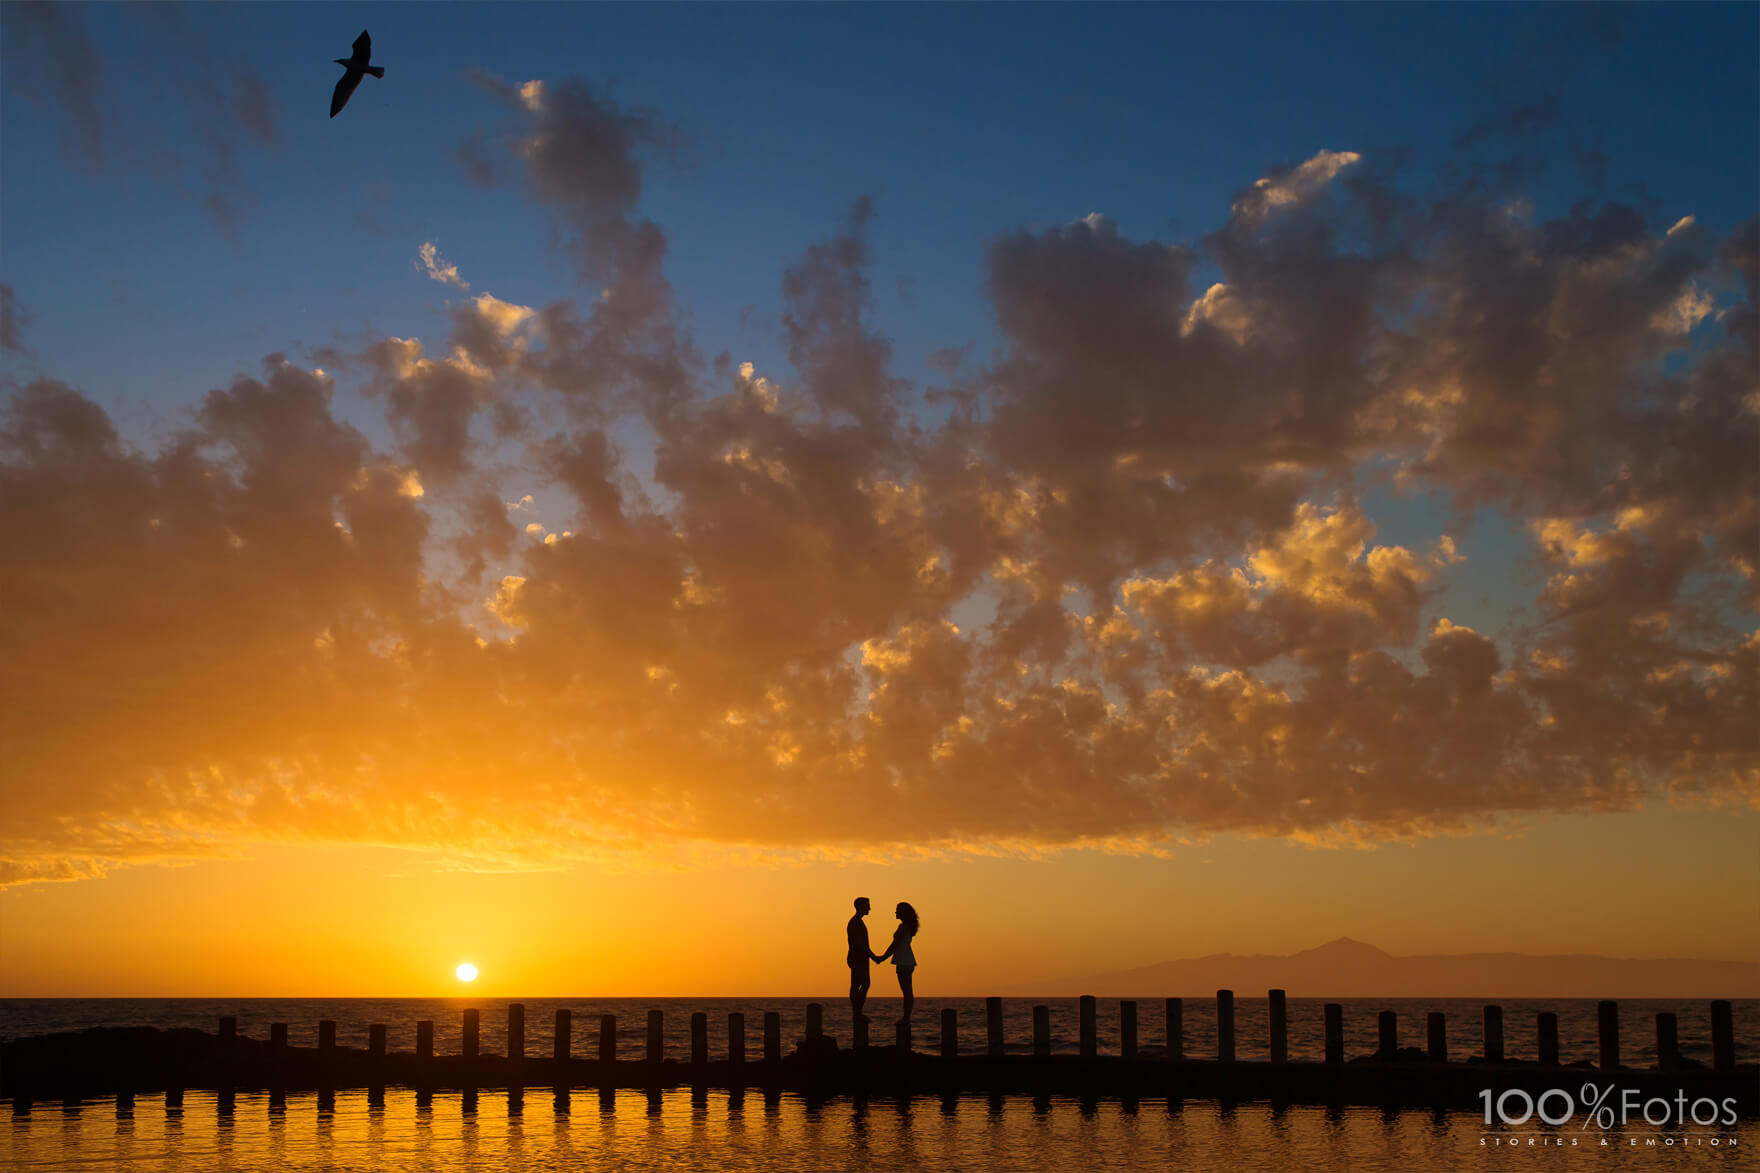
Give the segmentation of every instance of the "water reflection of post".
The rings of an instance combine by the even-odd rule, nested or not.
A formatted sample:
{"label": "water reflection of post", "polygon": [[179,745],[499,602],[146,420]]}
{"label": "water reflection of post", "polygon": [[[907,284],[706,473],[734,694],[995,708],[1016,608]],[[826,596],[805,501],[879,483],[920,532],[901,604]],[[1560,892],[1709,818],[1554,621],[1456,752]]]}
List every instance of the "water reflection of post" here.
{"label": "water reflection of post", "polygon": [[510,1119],[523,1116],[524,1096],[524,1086],[516,1083],[507,1088],[507,1114]]}

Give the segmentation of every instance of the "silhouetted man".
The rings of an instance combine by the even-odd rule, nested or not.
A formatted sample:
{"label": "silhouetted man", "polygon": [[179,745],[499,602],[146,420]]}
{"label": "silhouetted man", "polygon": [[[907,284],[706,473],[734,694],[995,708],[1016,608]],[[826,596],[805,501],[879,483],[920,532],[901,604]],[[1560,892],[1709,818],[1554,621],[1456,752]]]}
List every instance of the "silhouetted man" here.
{"label": "silhouetted man", "polygon": [[869,962],[880,960],[870,951],[868,934],[863,919],[871,910],[868,897],[854,899],[855,914],[850,919],[847,926],[848,946],[847,958],[851,979],[849,996],[852,1010],[852,1021],[866,1021],[862,1011],[870,983]]}

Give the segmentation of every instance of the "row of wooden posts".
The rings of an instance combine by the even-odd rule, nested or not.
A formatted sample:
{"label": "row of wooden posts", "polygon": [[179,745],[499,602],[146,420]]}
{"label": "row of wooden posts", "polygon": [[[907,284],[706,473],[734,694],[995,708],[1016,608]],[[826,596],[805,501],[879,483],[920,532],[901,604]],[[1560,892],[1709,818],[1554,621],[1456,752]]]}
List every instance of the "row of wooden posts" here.
{"label": "row of wooden posts", "polygon": [[[1714,1070],[1734,1070],[1735,1052],[1731,1002],[1722,999],[1709,1004]],[[1599,1067],[1610,1070],[1620,1066],[1619,1003],[1602,1000],[1598,1005]],[[1230,1062],[1236,1059],[1234,993],[1228,989],[1216,992],[1217,1061]],[[1269,1058],[1272,1063],[1288,1062],[1286,994],[1282,989],[1269,990]],[[1483,1061],[1494,1065],[1505,1061],[1503,1011],[1497,1004],[1483,1007]],[[1656,1017],[1658,1067],[1665,1070],[1680,1067],[1676,1014],[1662,1011]],[[1323,1013],[1325,1063],[1344,1063],[1343,1005],[1326,1002]],[[1097,1058],[1097,998],[1083,995],[1079,1001],[1079,1054],[1084,1058]],[[1182,998],[1167,998],[1165,1057],[1176,1061],[1185,1059]],[[1542,1011],[1536,1023],[1539,1063],[1556,1066],[1559,1061],[1557,1014]],[[1138,1002],[1120,1001],[1120,1057],[1129,1061],[1138,1058]],[[1445,1064],[1449,1057],[1445,1014],[1428,1012],[1426,1060]],[[507,1058],[525,1059],[525,1006],[516,1002],[507,1007]],[[994,1058],[1004,1056],[1002,998],[986,998],[987,1053]],[[1397,1014],[1380,1011],[1377,1059],[1391,1061],[1399,1051]],[[728,1014],[727,1059],[736,1064],[746,1060],[745,1014],[736,1011]],[[697,1066],[708,1062],[708,1018],[698,1011],[690,1019],[690,1061]],[[664,1061],[664,1012],[655,1008],[647,1013],[646,1060]],[[767,1063],[781,1060],[781,1014],[772,1010],[763,1015],[763,1054]],[[573,1029],[571,1011],[559,1008],[555,1016],[553,1059],[570,1060]],[[1033,1009],[1033,1056],[1050,1055],[1050,1007],[1036,1004]],[[606,1062],[616,1060],[618,1028],[615,1014],[601,1014],[597,1058]],[[941,1011],[940,1055],[950,1059],[958,1055],[958,1011],[948,1008]],[[805,1041],[808,1054],[817,1054],[823,1032],[823,1004],[811,1001],[806,1007]],[[479,1010],[463,1010],[462,1057],[479,1058]],[[434,1022],[426,1020],[416,1023],[416,1058],[433,1059]],[[335,1021],[318,1022],[318,1052],[324,1057],[335,1051]],[[369,1027],[369,1054],[378,1059],[386,1054],[386,1025],[374,1024]],[[896,1045],[902,1053],[911,1050],[911,1026],[901,1021],[896,1029]],[[220,1039],[229,1045],[236,1036],[236,1017],[220,1018]],[[287,1047],[288,1024],[271,1024],[271,1047]],[[868,1046],[866,1021],[854,1022],[854,1047],[859,1050]]]}

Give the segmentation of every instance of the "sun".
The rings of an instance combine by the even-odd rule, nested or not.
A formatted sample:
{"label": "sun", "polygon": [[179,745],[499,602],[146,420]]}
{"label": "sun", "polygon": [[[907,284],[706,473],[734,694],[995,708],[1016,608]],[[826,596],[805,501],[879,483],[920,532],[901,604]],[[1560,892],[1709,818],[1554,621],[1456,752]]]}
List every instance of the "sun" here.
{"label": "sun", "polygon": [[459,980],[465,982],[474,981],[478,975],[477,967],[473,963],[465,962],[457,966],[456,975]]}

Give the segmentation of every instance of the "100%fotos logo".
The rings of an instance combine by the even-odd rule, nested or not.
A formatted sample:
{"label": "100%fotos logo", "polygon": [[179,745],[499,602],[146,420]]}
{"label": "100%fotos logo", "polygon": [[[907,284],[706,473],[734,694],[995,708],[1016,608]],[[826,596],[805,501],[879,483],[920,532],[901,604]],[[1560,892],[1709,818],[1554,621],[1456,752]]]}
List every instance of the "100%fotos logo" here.
{"label": "100%fotos logo", "polygon": [[1618,1088],[1611,1084],[1599,1089],[1593,1082],[1583,1084],[1575,1097],[1567,1089],[1554,1087],[1534,1094],[1517,1087],[1498,1092],[1483,1088],[1479,1094],[1484,1106],[1484,1124],[1522,1125],[1536,1119],[1554,1127],[1572,1122],[1580,1107],[1587,1115],[1580,1127],[1585,1130],[1593,1123],[1607,1129],[1639,1120],[1656,1127],[1733,1126],[1737,1120],[1737,1098],[1727,1097],[1720,1101],[1709,1097],[1689,1098],[1684,1089],[1674,1097],[1652,1096],[1644,1099],[1637,1088]]}

